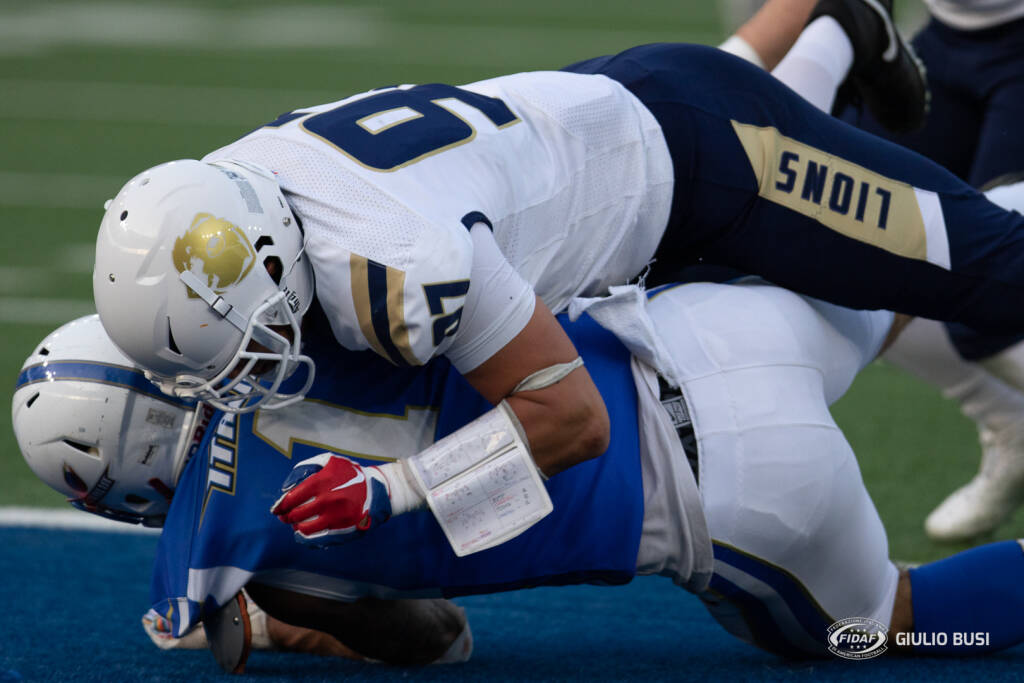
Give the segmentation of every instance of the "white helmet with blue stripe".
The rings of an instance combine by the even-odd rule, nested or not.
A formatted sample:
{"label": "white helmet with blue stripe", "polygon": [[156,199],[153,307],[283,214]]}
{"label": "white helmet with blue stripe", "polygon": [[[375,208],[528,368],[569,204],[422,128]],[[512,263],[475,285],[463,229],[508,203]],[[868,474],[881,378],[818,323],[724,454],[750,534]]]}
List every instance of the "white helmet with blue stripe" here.
{"label": "white helmet with blue stripe", "polygon": [[24,363],[16,384],[12,408],[13,429],[25,459],[32,471],[51,487],[67,496],[74,506],[115,520],[160,527],[163,523],[176,482],[214,412],[212,408],[165,395],[145,377],[143,371],[117,349],[104,330],[96,314],[69,322],[47,336]]}

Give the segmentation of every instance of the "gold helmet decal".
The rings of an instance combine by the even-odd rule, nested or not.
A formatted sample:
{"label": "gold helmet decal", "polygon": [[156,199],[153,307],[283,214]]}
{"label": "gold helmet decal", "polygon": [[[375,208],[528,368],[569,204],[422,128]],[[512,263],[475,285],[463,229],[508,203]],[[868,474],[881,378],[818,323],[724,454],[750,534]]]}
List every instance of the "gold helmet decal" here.
{"label": "gold helmet decal", "polygon": [[[179,273],[190,270],[206,280],[207,285],[217,294],[221,294],[230,287],[238,283],[248,274],[256,260],[255,251],[242,230],[228,221],[206,213],[196,214],[188,231],[175,241],[172,253],[173,262]],[[189,298],[197,296],[191,289],[187,288]]]}

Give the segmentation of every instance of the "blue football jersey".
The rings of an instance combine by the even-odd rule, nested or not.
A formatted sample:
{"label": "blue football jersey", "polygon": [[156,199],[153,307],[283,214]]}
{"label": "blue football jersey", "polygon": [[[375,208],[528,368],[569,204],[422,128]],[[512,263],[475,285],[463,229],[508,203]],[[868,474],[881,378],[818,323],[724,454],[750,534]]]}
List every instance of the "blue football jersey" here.
{"label": "blue football jersey", "polygon": [[626,348],[610,333],[585,316],[573,324],[561,319],[607,404],[612,423],[610,448],[604,455],[571,468],[546,482],[555,510],[523,534],[499,546],[459,559],[430,512],[424,509],[404,514],[344,545],[319,550],[295,543],[291,529],[268,512],[295,462],[329,450],[369,464],[411,455],[492,408],[443,358],[417,368],[397,368],[373,353],[340,350],[328,334],[307,334],[307,350],[317,363],[317,380],[302,404],[281,410],[216,416],[198,452],[181,475],[159,544],[151,588],[152,608],[169,619],[178,635],[200,620],[203,608],[224,602],[253,577],[342,600],[369,595],[392,597],[452,596],[569,583],[625,583],[634,576],[643,514],[636,391]]}

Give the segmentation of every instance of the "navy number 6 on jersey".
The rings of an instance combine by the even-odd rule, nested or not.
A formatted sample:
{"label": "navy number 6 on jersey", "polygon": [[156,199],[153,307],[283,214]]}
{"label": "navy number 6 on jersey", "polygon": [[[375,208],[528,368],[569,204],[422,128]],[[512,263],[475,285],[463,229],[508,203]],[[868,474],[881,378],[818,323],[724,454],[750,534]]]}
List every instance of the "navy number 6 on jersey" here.
{"label": "navy number 6 on jersey", "polygon": [[392,171],[437,153],[468,142],[476,136],[476,130],[451,106],[457,101],[476,109],[498,128],[516,123],[519,119],[502,100],[443,84],[427,84],[405,89],[387,90],[310,117],[301,123],[303,129],[327,142],[363,166],[378,171]]}

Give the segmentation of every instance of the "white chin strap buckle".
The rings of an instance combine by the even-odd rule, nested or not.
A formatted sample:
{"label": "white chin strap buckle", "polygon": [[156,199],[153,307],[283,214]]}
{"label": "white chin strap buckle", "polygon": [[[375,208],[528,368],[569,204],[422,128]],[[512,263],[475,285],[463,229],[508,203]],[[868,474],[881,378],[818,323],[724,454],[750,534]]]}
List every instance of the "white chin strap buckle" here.
{"label": "white chin strap buckle", "polygon": [[244,333],[248,326],[248,321],[240,314],[226,301],[218,295],[190,270],[180,272],[179,279],[198,296],[209,305],[211,309],[235,327]]}

